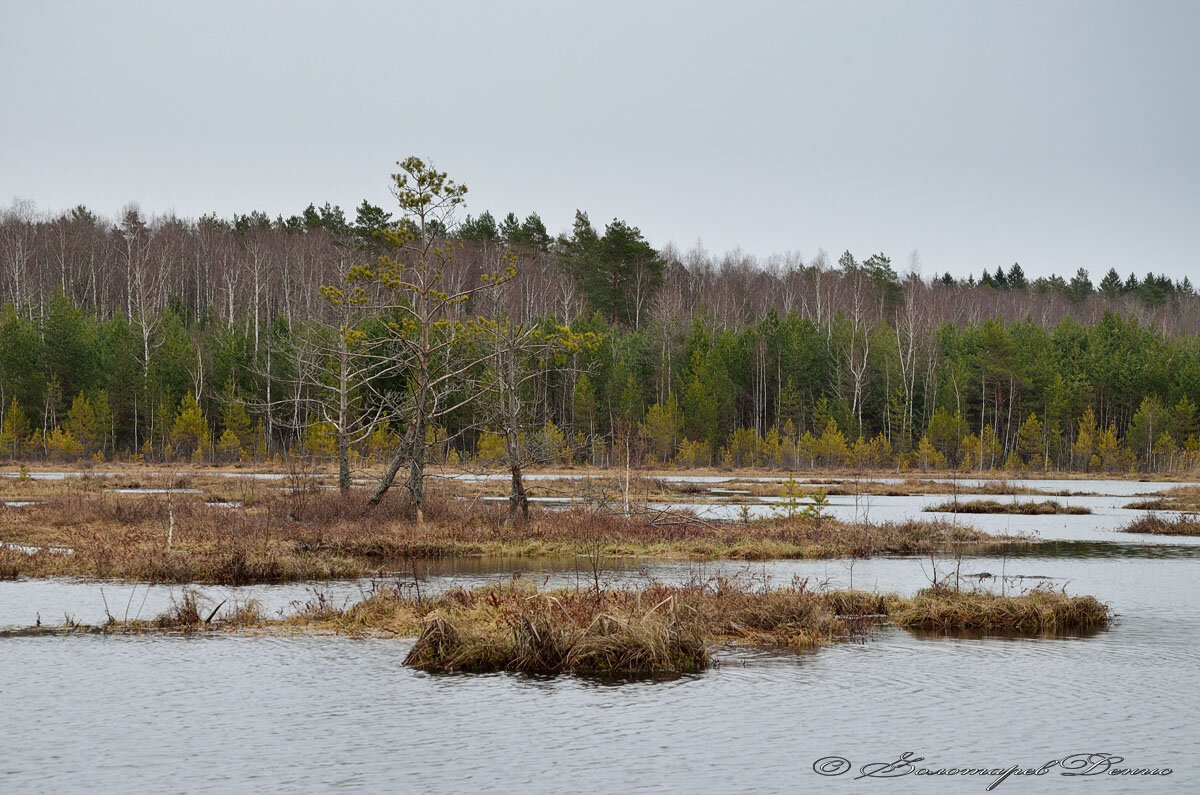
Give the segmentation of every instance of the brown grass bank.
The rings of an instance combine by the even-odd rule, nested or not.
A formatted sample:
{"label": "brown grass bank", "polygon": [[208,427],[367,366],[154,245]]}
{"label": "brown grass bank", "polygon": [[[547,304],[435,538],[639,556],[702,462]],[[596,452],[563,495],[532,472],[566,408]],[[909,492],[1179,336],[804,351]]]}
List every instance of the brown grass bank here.
{"label": "brown grass bank", "polygon": [[712,522],[688,514],[645,511],[629,515],[582,507],[559,511],[534,509],[528,521],[505,523],[503,505],[462,499],[449,490],[431,490],[422,525],[411,521],[406,501],[398,494],[369,510],[362,491],[297,490],[262,486],[244,490],[236,504],[216,502],[209,493],[123,494],[104,489],[48,491],[36,504],[0,510],[0,544],[0,577],[69,575],[146,581],[233,584],[351,578],[407,568],[414,559],[474,556],[563,556],[754,560],[928,553],[965,547],[1020,542],[940,521],[914,521],[868,525],[847,524],[827,518],[803,517],[745,522]]}

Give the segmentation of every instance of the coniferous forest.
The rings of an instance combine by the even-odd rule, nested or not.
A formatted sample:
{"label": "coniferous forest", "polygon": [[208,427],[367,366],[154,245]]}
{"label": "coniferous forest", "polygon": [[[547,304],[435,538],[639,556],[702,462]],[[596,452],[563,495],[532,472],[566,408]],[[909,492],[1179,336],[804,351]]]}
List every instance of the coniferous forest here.
{"label": "coniferous forest", "polygon": [[885,253],[788,253],[766,258],[652,247],[631,219],[597,222],[579,210],[570,231],[553,237],[537,215],[469,213],[465,186],[413,157],[392,178],[393,206],[309,206],[298,215],[148,216],[132,206],[114,220],[80,207],[53,215],[17,203],[0,217],[0,455],[13,460],[264,461],[299,454],[340,461],[343,473],[363,463],[489,465],[565,464],[806,468],[856,467],[1169,472],[1200,465],[1200,300],[1191,284],[1105,262],[1064,269],[1064,276],[1029,279],[1018,264],[989,266],[976,276],[921,275],[915,253],[898,262]]}

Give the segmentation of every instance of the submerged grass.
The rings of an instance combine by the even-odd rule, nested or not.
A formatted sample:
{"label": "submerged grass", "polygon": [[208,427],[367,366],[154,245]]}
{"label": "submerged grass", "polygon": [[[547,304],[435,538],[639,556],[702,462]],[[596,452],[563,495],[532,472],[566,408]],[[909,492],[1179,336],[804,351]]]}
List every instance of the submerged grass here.
{"label": "submerged grass", "polygon": [[1004,514],[1037,515],[1063,514],[1078,515],[1092,514],[1091,509],[1083,506],[1068,506],[1054,500],[1044,501],[1014,501],[1008,502],[985,499],[963,501],[948,501],[923,508],[927,512],[951,512],[973,514]]}

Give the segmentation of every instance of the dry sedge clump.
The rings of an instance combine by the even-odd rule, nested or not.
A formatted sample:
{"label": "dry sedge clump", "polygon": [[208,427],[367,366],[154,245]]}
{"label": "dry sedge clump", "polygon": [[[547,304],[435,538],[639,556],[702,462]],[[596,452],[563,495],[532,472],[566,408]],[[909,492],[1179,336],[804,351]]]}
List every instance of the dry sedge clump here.
{"label": "dry sedge clump", "polygon": [[517,584],[496,589],[452,592],[441,598],[424,620],[421,633],[405,663],[426,671],[460,671],[479,672],[505,670],[527,673],[636,674],[696,671],[708,663],[705,641],[695,616],[680,608],[669,595],[651,605],[652,594],[645,593],[645,607],[635,606],[618,593],[600,594],[583,591],[554,591],[541,593]]}
{"label": "dry sedge clump", "polygon": [[541,592],[519,583],[484,589],[452,591],[429,603],[421,633],[405,662],[423,670],[484,672],[502,670],[532,673],[622,674],[677,673],[700,670],[709,663],[708,647],[718,642],[743,642],[811,647],[846,636],[854,620],[881,615],[882,598],[850,592],[816,593],[800,588],[748,592],[723,579],[700,585],[682,586],[653,585],[641,590],[560,590]]}
{"label": "dry sedge clump", "polygon": [[980,499],[960,502],[948,501],[923,508],[927,512],[951,512],[973,514],[1004,514],[1037,515],[1062,514],[1081,515],[1093,513],[1090,508],[1079,506],[1066,506],[1056,501],[1023,501],[1003,502],[995,500]]}
{"label": "dry sedge clump", "polygon": [[953,632],[969,631],[991,633],[1037,634],[1086,632],[1106,626],[1110,618],[1108,607],[1091,596],[1069,596],[1061,592],[1045,589],[1036,589],[1024,595],[1012,596],[974,592],[959,592],[943,587],[920,591],[913,600],[902,605],[892,616],[899,626],[913,629]]}
{"label": "dry sedge clump", "polygon": [[1194,515],[1180,513],[1172,518],[1164,518],[1157,514],[1151,514],[1138,518],[1122,529],[1123,532],[1159,535],[1200,536],[1200,518]]}
{"label": "dry sedge clump", "polygon": [[201,614],[200,597],[194,589],[184,589],[178,599],[172,598],[172,605],[170,609],[156,618],[154,622],[159,629],[187,630],[194,630],[209,622],[215,613]]}

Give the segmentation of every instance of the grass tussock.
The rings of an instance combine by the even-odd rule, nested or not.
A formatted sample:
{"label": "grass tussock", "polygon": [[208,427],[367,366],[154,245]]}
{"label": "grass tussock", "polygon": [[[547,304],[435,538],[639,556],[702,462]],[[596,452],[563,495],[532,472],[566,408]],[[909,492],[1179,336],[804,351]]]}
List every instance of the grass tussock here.
{"label": "grass tussock", "polygon": [[1161,535],[1194,536],[1200,535],[1200,519],[1195,515],[1181,513],[1173,517],[1165,518],[1158,514],[1150,514],[1139,518],[1122,528],[1122,532],[1144,534]]}
{"label": "grass tussock", "polygon": [[944,587],[922,590],[913,599],[902,604],[892,616],[896,624],[909,629],[943,632],[974,632],[1030,635],[1085,632],[1106,626],[1111,618],[1108,607],[1091,596],[1069,596],[1064,593],[1048,589],[1035,589],[1023,595],[1011,596],[977,592],[960,592]]}
{"label": "grass tussock", "polygon": [[709,648],[718,643],[746,643],[814,647],[846,637],[858,622],[886,614],[885,597],[860,592],[813,592],[802,583],[786,589],[748,591],[725,579],[679,587],[656,584],[641,589],[540,591],[522,582],[471,590],[456,589],[434,599],[417,600],[395,590],[385,590],[335,616],[324,616],[317,623],[341,631],[358,632],[370,627],[400,634],[420,633],[405,663],[433,673],[508,671],[537,674],[573,673],[588,675],[685,673],[699,670],[710,664]]}
{"label": "grass tussock", "polygon": [[998,514],[1041,515],[1062,514],[1079,515],[1092,514],[1091,509],[1083,506],[1068,506],[1056,501],[1018,501],[1004,502],[996,500],[979,499],[963,501],[947,501],[922,509],[927,512],[951,512],[973,514]]}

